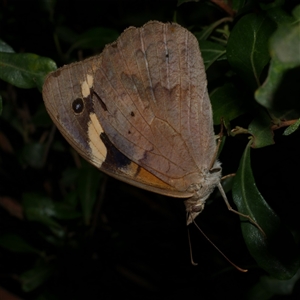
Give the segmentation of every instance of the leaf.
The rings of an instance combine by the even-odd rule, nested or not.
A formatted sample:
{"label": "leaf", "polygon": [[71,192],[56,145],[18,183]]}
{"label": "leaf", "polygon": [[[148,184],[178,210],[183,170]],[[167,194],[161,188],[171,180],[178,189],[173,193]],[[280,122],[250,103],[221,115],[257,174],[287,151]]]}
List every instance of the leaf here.
{"label": "leaf", "polygon": [[53,228],[58,230],[62,229],[61,225],[52,218],[56,216],[56,213],[54,207],[54,203],[48,197],[42,196],[38,194],[32,193],[27,193],[23,195],[23,202],[22,202],[24,210],[26,217],[29,221],[35,221],[41,223],[45,225],[51,229]]}
{"label": "leaf", "polygon": [[14,52],[13,48],[6,43],[2,40],[0,38],[0,52],[13,53],[14,53]]}
{"label": "leaf", "polygon": [[272,1],[264,1],[267,3],[263,3],[263,1],[261,1],[260,6],[263,10],[271,10],[275,8],[281,7],[283,4],[284,6],[285,0],[274,0]]}
{"label": "leaf", "polygon": [[226,53],[225,47],[219,44],[208,41],[199,41],[200,48],[202,57],[204,62],[205,68],[206,70],[217,60],[223,55]]}
{"label": "leaf", "polygon": [[299,128],[300,124],[300,119],[298,119],[295,123],[286,128],[284,132],[283,133],[284,136],[290,135],[291,134],[297,130]]}
{"label": "leaf", "polygon": [[299,81],[298,79],[300,75],[300,23],[297,24],[281,26],[273,35],[270,40],[270,48],[272,59],[267,78],[263,85],[256,91],[255,96],[257,102],[273,112],[277,116],[281,116],[287,113],[290,114],[283,117],[286,119],[291,119],[298,118],[300,114],[299,93],[300,95]]}
{"label": "leaf", "polygon": [[210,98],[213,109],[213,116],[214,124],[216,125],[220,124],[222,118],[225,122],[226,123],[247,112],[248,106],[243,99],[242,95],[238,91],[232,84],[226,84],[220,87],[219,87],[210,93]]}
{"label": "leaf", "polygon": [[300,20],[300,5],[297,6],[293,9],[292,14],[295,19],[296,22],[299,22]]}
{"label": "leaf", "polygon": [[83,213],[83,217],[86,225],[89,225],[95,202],[97,198],[97,192],[100,185],[101,172],[92,166],[85,162],[83,163],[84,167],[80,171],[78,182],[78,194],[81,204]]}
{"label": "leaf", "polygon": [[79,36],[78,34],[74,32],[71,28],[64,26],[57,26],[55,32],[60,41],[62,41],[68,44],[72,44],[76,42]]}
{"label": "leaf", "polygon": [[67,201],[63,203],[57,202],[59,203],[54,203],[54,205],[55,217],[58,219],[65,220],[69,220],[78,218],[82,216],[80,212],[76,211],[74,207],[71,205],[67,203]]}
{"label": "leaf", "polygon": [[291,16],[285,11],[280,7],[275,7],[271,9],[270,9],[267,11],[268,17],[272,20],[278,25],[292,24],[294,22],[294,18]]}
{"label": "leaf", "polygon": [[253,120],[249,125],[248,130],[248,132],[252,134],[253,138],[252,148],[260,148],[265,147],[271,145],[275,143],[273,138],[274,134],[271,128],[271,119],[270,117],[264,109],[260,108],[259,110],[258,108],[256,115]]}
{"label": "leaf", "polygon": [[274,58],[286,66],[286,68],[292,68],[300,66],[300,57],[299,53],[300,41],[300,23],[292,25],[286,25],[280,26],[272,36],[270,40],[270,47],[272,58]]}
{"label": "leaf", "polygon": [[229,21],[232,22],[232,18],[228,17],[226,17],[221,19],[220,19],[213,23],[205,27],[199,32],[194,32],[194,34],[198,40],[200,43],[200,41],[204,41],[208,39],[208,38],[216,28],[220,26],[222,23],[229,22]]}
{"label": "leaf", "polygon": [[53,71],[57,68],[55,62],[50,59],[45,57],[41,57],[35,54],[27,53],[10,53],[0,52],[0,78],[9,83],[17,87],[22,88],[32,88],[37,87],[41,92],[44,81],[46,75],[51,71]]}
{"label": "leaf", "polygon": [[41,254],[41,251],[40,251],[32,246],[19,236],[14,234],[8,234],[0,236],[0,246],[14,252],[19,253],[30,253]]}
{"label": "leaf", "polygon": [[109,28],[101,27],[97,27],[88,30],[77,37],[76,41],[71,47],[67,53],[71,53],[74,49],[79,49],[77,48],[83,49],[100,48],[104,48],[105,45],[111,43],[117,39],[119,35],[119,33],[115,30]]}
{"label": "leaf", "polygon": [[56,266],[52,263],[47,263],[41,260],[40,259],[33,268],[23,273],[20,277],[23,291],[28,292],[32,291],[41,285],[54,273]]}
{"label": "leaf", "polygon": [[265,201],[263,197],[257,189],[251,168],[250,156],[251,142],[250,140],[245,150],[240,163],[238,171],[234,179],[233,190],[233,200],[237,207],[239,212],[248,215],[261,226],[265,233],[266,237],[252,224],[241,217],[242,222],[241,226],[243,235],[247,246],[251,254],[261,268],[262,268],[272,276],[277,279],[284,280],[292,278],[297,271],[300,264],[298,250],[291,234],[282,224],[279,218]]}
{"label": "leaf", "polygon": [[245,81],[250,88],[254,90],[260,86],[260,76],[264,68],[270,60],[270,56],[268,50],[268,41],[275,28],[275,24],[271,20],[266,17],[254,14],[248,14],[240,19],[234,27],[229,37],[227,48],[227,55],[228,61],[237,74]]}
{"label": "leaf", "polygon": [[21,156],[21,157],[24,162],[30,166],[34,168],[39,169],[43,167],[44,165],[45,152],[47,151],[46,145],[42,144],[38,142],[34,142],[26,144],[22,149]]}
{"label": "leaf", "polygon": [[79,217],[82,215],[76,209],[76,205],[72,205],[72,204],[67,197],[66,201],[60,202],[53,202],[50,198],[41,196],[37,194],[25,194],[23,198],[23,206],[26,211],[26,215],[29,220],[33,221],[37,221],[42,223],[48,226],[54,226],[60,229],[60,225],[57,222],[52,219],[54,218],[65,220],[74,219]]}
{"label": "leaf", "polygon": [[232,3],[232,8],[234,11],[238,11],[245,5],[245,1],[247,0],[233,0]]}
{"label": "leaf", "polygon": [[300,270],[298,270],[296,274],[291,278],[286,280],[282,280],[276,279],[270,276],[263,276],[261,277],[259,282],[247,293],[247,299],[251,300],[262,299],[270,299],[274,296],[279,295],[292,295],[293,291],[294,288],[300,277]]}

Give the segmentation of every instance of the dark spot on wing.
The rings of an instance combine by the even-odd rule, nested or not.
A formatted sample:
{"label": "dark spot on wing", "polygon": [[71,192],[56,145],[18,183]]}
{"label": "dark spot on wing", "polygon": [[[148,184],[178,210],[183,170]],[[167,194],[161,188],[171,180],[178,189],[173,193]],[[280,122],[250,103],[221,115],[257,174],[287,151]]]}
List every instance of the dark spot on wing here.
{"label": "dark spot on wing", "polygon": [[76,115],[82,113],[84,110],[84,104],[83,99],[79,98],[75,99],[72,103],[72,107],[73,111]]}

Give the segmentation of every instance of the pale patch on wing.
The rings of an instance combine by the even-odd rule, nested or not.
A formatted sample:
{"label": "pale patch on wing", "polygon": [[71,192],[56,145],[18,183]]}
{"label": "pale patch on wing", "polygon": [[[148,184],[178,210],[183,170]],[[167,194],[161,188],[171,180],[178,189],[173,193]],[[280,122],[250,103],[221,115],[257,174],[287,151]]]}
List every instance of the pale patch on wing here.
{"label": "pale patch on wing", "polygon": [[92,88],[93,84],[93,80],[94,80],[93,76],[89,74],[87,74],[87,80],[86,80],[89,87],[90,88]]}
{"label": "pale patch on wing", "polygon": [[90,93],[90,89],[88,85],[87,81],[83,81],[85,82],[82,82],[81,87],[81,91],[82,95],[84,98],[88,97]]}
{"label": "pale patch on wing", "polygon": [[91,113],[90,116],[90,120],[88,124],[88,130],[89,144],[91,151],[92,155],[91,159],[93,160],[93,164],[99,168],[100,168],[102,164],[105,160],[106,159],[107,151],[106,147],[102,141],[100,137],[100,134],[104,132],[104,131],[99,122],[95,113]]}
{"label": "pale patch on wing", "polygon": [[83,97],[85,98],[89,96],[90,94],[90,89],[92,88],[93,84],[93,76],[89,74],[87,74],[86,80],[82,82],[81,87],[81,92]]}

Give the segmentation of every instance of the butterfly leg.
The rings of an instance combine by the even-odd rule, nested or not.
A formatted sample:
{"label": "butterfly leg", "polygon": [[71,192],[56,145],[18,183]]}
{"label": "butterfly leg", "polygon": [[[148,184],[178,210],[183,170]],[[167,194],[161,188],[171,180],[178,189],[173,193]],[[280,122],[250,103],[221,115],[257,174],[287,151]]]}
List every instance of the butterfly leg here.
{"label": "butterfly leg", "polygon": [[225,193],[223,188],[220,182],[218,184],[218,188],[227,206],[228,210],[236,214],[245,218],[259,229],[259,230],[266,238],[266,235],[262,228],[260,227],[258,223],[253,220],[250,216],[239,212],[239,211],[233,209],[230,204]]}
{"label": "butterfly leg", "polygon": [[224,127],[223,120],[221,120],[221,128],[220,132],[217,136],[217,144],[215,152],[212,160],[210,166],[210,170],[212,170],[216,160],[217,160],[217,158],[219,154],[220,147],[222,142],[223,134],[223,129]]}

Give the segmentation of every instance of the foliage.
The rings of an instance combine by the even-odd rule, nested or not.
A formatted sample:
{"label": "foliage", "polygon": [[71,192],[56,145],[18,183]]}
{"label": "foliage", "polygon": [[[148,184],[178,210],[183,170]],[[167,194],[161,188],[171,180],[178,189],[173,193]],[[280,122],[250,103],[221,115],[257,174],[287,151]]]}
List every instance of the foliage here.
{"label": "foliage", "polygon": [[[174,298],[206,296],[211,299],[223,297],[226,293],[235,299],[269,299],[276,295],[297,295],[300,262],[299,239],[300,227],[298,213],[300,204],[297,187],[300,178],[293,171],[300,167],[298,151],[300,108],[299,104],[300,52],[300,5],[294,0],[219,0],[139,1],[37,1],[5,1],[0,4],[0,189],[0,294],[8,291],[25,299],[83,299],[115,298],[122,290],[134,299],[163,297]],[[142,191],[105,176],[80,158],[55,129],[45,110],[40,92],[46,75],[60,66],[101,52],[105,44],[112,42],[128,26],[140,26],[150,20],[175,21],[192,31],[198,39],[207,72],[209,89],[217,133],[224,122],[225,143],[220,156],[224,175],[236,172],[235,178],[224,182],[225,190],[232,190],[232,198],[239,211],[250,216],[262,227],[266,237],[252,224],[241,217],[241,233],[238,218],[216,201],[209,201],[205,210],[196,220],[203,230],[236,263],[249,269],[248,274],[241,274],[227,265],[205,240],[199,240],[195,228],[190,227],[194,257],[199,267],[190,266],[185,225],[185,212],[181,201]],[[216,192],[210,199],[219,197]]]}

